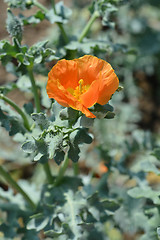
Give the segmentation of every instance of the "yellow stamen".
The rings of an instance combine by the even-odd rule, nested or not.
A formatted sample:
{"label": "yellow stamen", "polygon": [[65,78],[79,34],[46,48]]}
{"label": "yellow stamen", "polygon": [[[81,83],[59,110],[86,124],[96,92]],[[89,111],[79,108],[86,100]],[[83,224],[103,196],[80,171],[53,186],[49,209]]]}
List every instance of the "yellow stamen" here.
{"label": "yellow stamen", "polygon": [[70,88],[66,89],[78,100],[80,99],[80,95],[81,95],[87,91],[90,85],[84,85],[84,81],[85,80],[81,79],[78,81],[79,85],[74,89]]}
{"label": "yellow stamen", "polygon": [[82,80],[84,79],[80,79],[79,82],[79,87],[80,95],[82,93],[82,89],[84,81]]}

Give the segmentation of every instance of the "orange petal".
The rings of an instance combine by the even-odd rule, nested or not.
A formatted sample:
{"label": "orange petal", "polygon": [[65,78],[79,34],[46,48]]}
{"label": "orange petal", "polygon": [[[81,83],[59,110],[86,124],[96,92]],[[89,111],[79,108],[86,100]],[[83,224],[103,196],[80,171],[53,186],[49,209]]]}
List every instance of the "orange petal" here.
{"label": "orange petal", "polygon": [[91,118],[96,118],[96,116],[92,113],[90,112],[88,108],[87,108],[82,104],[78,101],[77,101],[75,105],[77,105],[75,107],[71,105],[70,107],[74,108],[75,109],[80,111],[86,115],[86,117]]}
{"label": "orange petal", "polygon": [[74,97],[60,84],[58,80],[53,80],[55,79],[50,78],[50,75],[48,81],[46,88],[47,92],[47,93],[49,97],[49,98],[53,98],[60,104],[65,107],[69,107],[69,105],[73,104],[74,106],[75,101]]}
{"label": "orange petal", "polygon": [[92,106],[97,102],[99,95],[99,81],[97,80],[98,81],[94,81],[89,88],[87,92],[86,92],[80,96],[80,100],[85,107],[88,108]]}
{"label": "orange petal", "polygon": [[89,85],[98,78],[99,73],[103,67],[104,63],[106,63],[105,61],[97,58],[97,57],[89,55],[83,55],[85,56],[78,58],[80,59],[74,59],[75,62],[77,62],[78,70],[78,78],[84,80],[84,85]]}
{"label": "orange petal", "polygon": [[78,87],[78,71],[77,64],[76,62],[72,60],[67,60],[63,59],[59,61],[54,65],[49,74],[49,77],[52,79],[58,79],[62,86],[64,86],[65,89],[70,88],[76,89],[75,88],[77,85]]}
{"label": "orange petal", "polygon": [[114,72],[115,71],[110,71],[110,74],[104,74],[104,76],[102,76],[102,83],[99,90],[99,96],[97,102],[98,103],[102,105],[106,104],[110,99],[113,93],[117,90],[119,85],[119,81],[118,78]]}
{"label": "orange petal", "polygon": [[[115,91],[118,87],[119,82],[117,77],[115,79],[116,74],[115,74],[113,69],[110,64],[103,60],[93,56],[85,55],[84,57],[80,58],[78,63],[79,73],[79,77],[83,79],[84,80],[84,84],[89,83],[91,84],[87,92],[86,92],[80,96],[81,101],[84,106],[88,108],[94,105],[96,102],[101,104],[102,105],[106,104],[109,100],[111,96]],[[83,63],[84,67],[85,68],[80,68],[81,66]],[[87,75],[87,81],[85,78]]]}
{"label": "orange petal", "polygon": [[95,118],[95,115],[90,112],[86,107],[75,98],[60,84],[58,80],[56,81],[52,81],[54,80],[49,78],[48,83],[46,89],[47,89],[47,93],[50,98],[54,98],[59,104],[65,107],[71,107],[82,112],[83,113],[88,117],[91,118]]}

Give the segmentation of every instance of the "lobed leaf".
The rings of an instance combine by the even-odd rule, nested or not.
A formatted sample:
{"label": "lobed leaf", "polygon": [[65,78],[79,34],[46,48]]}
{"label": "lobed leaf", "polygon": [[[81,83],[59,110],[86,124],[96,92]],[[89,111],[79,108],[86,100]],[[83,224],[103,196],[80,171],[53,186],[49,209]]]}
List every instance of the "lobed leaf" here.
{"label": "lobed leaf", "polygon": [[132,189],[129,190],[128,193],[131,197],[136,198],[146,198],[152,200],[154,204],[160,204],[159,193],[159,191],[156,191],[152,190],[152,188],[148,186],[143,186],[145,187],[136,187]]}

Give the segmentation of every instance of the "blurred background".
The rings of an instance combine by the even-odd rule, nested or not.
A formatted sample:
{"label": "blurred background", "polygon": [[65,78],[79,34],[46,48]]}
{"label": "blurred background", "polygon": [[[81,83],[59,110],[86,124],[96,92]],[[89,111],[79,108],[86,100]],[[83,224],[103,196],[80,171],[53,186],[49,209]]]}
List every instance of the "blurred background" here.
{"label": "blurred background", "polygon": [[[145,232],[150,231],[149,220],[144,223],[145,227],[141,226],[143,221],[133,213],[138,214],[142,207],[146,208],[144,201],[137,210],[132,206],[133,200],[131,201],[126,192],[137,184],[146,181],[148,185],[159,191],[160,176],[156,174],[160,168],[160,161],[154,157],[152,153],[153,149],[160,148],[160,0],[112,0],[118,3],[118,11],[112,13],[106,16],[109,20],[109,25],[102,26],[101,18],[97,19],[92,26],[87,38],[95,41],[92,46],[85,42],[84,49],[79,50],[79,55],[90,54],[102,58],[111,63],[120,81],[120,86],[123,86],[123,90],[119,93],[115,93],[110,103],[114,108],[116,115],[114,119],[95,120],[94,127],[89,130],[95,137],[94,141],[90,146],[83,147],[80,162],[80,172],[84,174],[88,174],[92,172],[94,177],[98,179],[111,167],[111,173],[107,186],[112,194],[118,198],[124,200],[124,205],[115,219],[119,228],[123,230],[123,238],[121,233],[118,237],[114,238],[115,234],[112,234],[111,240],[130,240],[139,239],[138,236]],[[15,179],[32,179],[34,184],[40,185],[44,176],[40,164],[33,163],[21,150],[21,144],[16,143],[16,136],[10,137],[6,131],[0,127],[0,163],[5,165]],[[46,19],[41,22],[36,24],[31,24],[24,26],[23,37],[22,44],[26,44],[30,46],[38,41],[49,39],[49,46],[54,49],[58,46],[58,41],[60,41],[59,30],[55,24],[51,24]],[[64,2],[72,11],[72,15],[68,23],[64,26],[67,32],[73,36],[73,40],[81,31],[90,17],[90,12],[87,8],[91,5],[91,0],[65,0]],[[32,101],[34,98],[24,91],[24,87],[19,84],[19,88],[12,91],[7,96],[13,100],[21,107],[28,101]],[[7,8],[7,4],[0,0],[0,40],[7,39],[10,41],[5,25]],[[9,82],[17,82],[16,76],[6,71],[7,69],[0,65],[0,86]],[[22,13],[26,16],[32,16],[38,9],[34,7]],[[159,223],[158,212],[154,220],[151,224],[155,235],[155,230]],[[47,73],[45,76],[37,75],[35,80],[47,82]],[[40,2],[50,9],[51,1],[47,0],[41,0]],[[57,167],[53,160],[49,160],[54,173]],[[154,239],[147,233],[142,240]],[[18,15],[21,11],[13,8],[13,14]],[[52,62],[47,65],[48,72],[55,62]],[[147,203],[147,208],[152,206],[151,202]],[[7,189],[7,185],[3,185],[3,189]],[[99,43],[94,44],[98,39]],[[149,214],[148,219],[152,219]],[[140,219],[138,223],[136,219]],[[150,165],[152,168],[150,172]]]}

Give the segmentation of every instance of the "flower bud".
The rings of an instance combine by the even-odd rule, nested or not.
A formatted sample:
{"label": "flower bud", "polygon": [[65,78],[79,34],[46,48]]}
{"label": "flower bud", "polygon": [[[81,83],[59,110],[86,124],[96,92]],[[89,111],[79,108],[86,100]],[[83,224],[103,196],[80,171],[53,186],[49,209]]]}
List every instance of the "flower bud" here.
{"label": "flower bud", "polygon": [[22,22],[18,17],[14,16],[10,9],[8,9],[7,16],[7,20],[6,22],[7,26],[7,30],[11,37],[16,37],[14,38],[18,39],[19,42],[21,42],[22,38]]}

